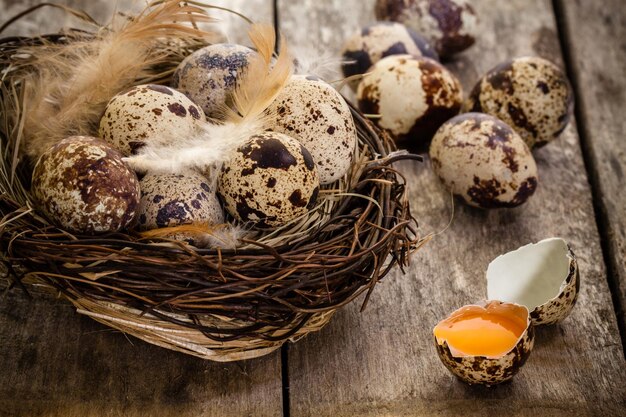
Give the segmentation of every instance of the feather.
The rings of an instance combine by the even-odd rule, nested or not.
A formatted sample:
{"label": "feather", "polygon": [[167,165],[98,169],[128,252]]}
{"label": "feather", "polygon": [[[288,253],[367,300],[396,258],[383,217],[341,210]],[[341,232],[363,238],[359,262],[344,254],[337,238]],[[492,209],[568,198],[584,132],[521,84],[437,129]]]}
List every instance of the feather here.
{"label": "feather", "polygon": [[174,0],[168,0],[154,7],[149,6],[137,17],[128,21],[118,30],[102,29],[95,39],[76,40],[65,44],[57,45],[47,44],[29,50],[37,59],[32,65],[38,70],[24,80],[25,91],[24,108],[24,151],[34,160],[53,144],[70,135],[96,135],[98,122],[109,100],[116,94],[135,84],[137,80],[146,79],[155,76],[154,69],[168,57],[168,49],[156,48],[167,38],[179,41],[210,38],[211,34],[186,25],[185,23],[213,20],[200,8],[181,4]]}
{"label": "feather", "polygon": [[211,225],[202,223],[192,223],[183,225],[154,229],[142,232],[141,236],[148,239],[159,238],[169,238],[179,233],[193,236],[196,246],[208,248],[235,249],[246,234],[247,230],[240,226],[228,224]]}
{"label": "feather", "polygon": [[338,57],[330,51],[322,50],[319,46],[314,48],[301,47],[294,50],[295,72],[298,74],[317,76],[327,82],[332,82],[344,78],[341,74],[340,68],[342,64],[351,62]]}
{"label": "feather", "polygon": [[254,134],[266,130],[267,122],[275,117],[266,110],[284,87],[293,71],[293,62],[283,39],[281,51],[273,63],[272,58],[276,39],[274,28],[268,25],[253,24],[248,34],[258,53],[253,56],[246,70],[239,78],[232,98],[233,108],[224,107],[225,122],[206,122],[195,137],[165,141],[155,140],[140,150],[138,155],[125,159],[136,171],[180,172],[190,168],[198,168],[204,171],[208,168],[217,168],[228,157],[229,153],[240,146]]}

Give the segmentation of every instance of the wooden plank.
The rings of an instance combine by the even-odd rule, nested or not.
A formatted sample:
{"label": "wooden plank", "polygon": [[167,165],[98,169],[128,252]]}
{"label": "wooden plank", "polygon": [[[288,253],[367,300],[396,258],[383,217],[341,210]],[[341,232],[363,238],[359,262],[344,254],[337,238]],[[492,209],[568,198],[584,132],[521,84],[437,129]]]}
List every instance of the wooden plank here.
{"label": "wooden plank", "polygon": [[[575,126],[571,124],[559,140],[535,152],[540,174],[539,192],[524,206],[511,210],[484,212],[456,204],[453,225],[412,258],[413,263],[405,276],[397,272],[384,280],[374,293],[367,310],[360,314],[358,301],[341,311],[326,328],[289,347],[290,412],[292,416],[319,416],[524,415],[582,416],[587,415],[621,415],[626,405],[624,361],[594,217],[590,191]],[[483,299],[486,295],[485,271],[490,260],[504,252],[550,236],[563,236],[578,255],[582,278],[579,301],[571,316],[561,325],[539,329],[535,348],[527,364],[512,382],[496,388],[469,387],[455,379],[438,360],[432,338],[432,327],[456,307]],[[459,76],[467,92],[482,73],[505,59],[520,55],[540,55],[562,64],[551,3],[547,0],[478,0],[473,3],[482,22],[476,45],[448,65]],[[338,54],[343,38],[373,19],[373,0],[332,2],[279,0],[279,22],[286,37],[293,43],[318,43]],[[451,214],[450,197],[440,186],[428,162],[402,164],[409,185],[411,202],[423,233],[440,231],[445,228]]]}
{"label": "wooden plank", "polygon": [[[30,300],[16,288],[0,299],[0,416],[29,416],[38,415],[66,417],[83,416],[243,416],[282,416],[282,385],[280,352],[262,358],[238,363],[215,363],[163,349],[123,335],[76,313],[66,302],[38,296]],[[256,19],[270,22],[273,18],[272,0],[213,1],[212,3],[237,9]],[[56,13],[42,10],[11,31],[23,34],[32,30],[45,32],[58,30],[57,25],[64,22]],[[86,10],[100,21],[105,21],[116,3],[103,0],[91,2],[74,0],[65,2]],[[221,15],[225,20],[220,24],[234,41],[244,41],[247,26],[240,20]],[[17,3],[12,0],[0,0],[1,20],[40,0],[30,0]]]}
{"label": "wooden plank", "polygon": [[626,79],[623,74],[626,63],[626,16],[622,1],[615,0],[601,3],[585,1],[558,1],[565,26],[565,37],[570,53],[574,82],[578,95],[578,109],[589,162],[594,175],[591,179],[596,193],[606,245],[614,293],[619,305],[618,318],[621,324],[622,338],[626,336],[626,194],[622,192],[623,184],[626,179],[626,142],[622,139],[626,128],[626,119],[622,116],[624,102],[626,98]]}

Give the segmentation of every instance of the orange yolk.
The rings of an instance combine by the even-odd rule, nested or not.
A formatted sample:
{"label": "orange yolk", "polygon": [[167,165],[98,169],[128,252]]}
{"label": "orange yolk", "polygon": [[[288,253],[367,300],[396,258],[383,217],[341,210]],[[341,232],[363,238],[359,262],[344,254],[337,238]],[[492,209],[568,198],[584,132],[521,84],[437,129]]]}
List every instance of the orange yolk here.
{"label": "orange yolk", "polygon": [[442,321],[435,327],[434,334],[438,340],[446,340],[449,346],[469,356],[482,356],[499,357],[509,352],[516,344],[526,328],[526,324],[515,318],[511,318],[498,314],[491,313],[487,311],[474,311]]}

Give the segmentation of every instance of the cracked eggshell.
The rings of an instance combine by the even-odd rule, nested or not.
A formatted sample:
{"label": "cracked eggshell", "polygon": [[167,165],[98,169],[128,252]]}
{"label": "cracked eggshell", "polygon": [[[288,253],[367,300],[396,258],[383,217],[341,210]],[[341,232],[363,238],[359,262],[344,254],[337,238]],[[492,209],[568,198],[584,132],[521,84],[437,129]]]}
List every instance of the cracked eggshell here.
{"label": "cracked eggshell", "polygon": [[580,277],[576,257],[565,241],[560,238],[550,238],[539,242],[526,245],[498,257],[490,263],[487,272],[488,298],[511,302],[526,306],[529,310],[533,324],[537,325],[557,323],[566,318],[572,310],[576,302],[580,286]]}
{"label": "cracked eggshell", "polygon": [[498,65],[481,78],[475,86],[464,106],[468,111],[488,113],[503,120],[517,131],[530,148],[543,146],[558,137],[567,125],[573,112],[574,96],[569,82],[563,71],[551,62],[538,57],[519,57]]}
{"label": "cracked eggshell", "polygon": [[462,88],[455,76],[439,63],[429,58],[404,55],[393,55],[378,61],[360,83],[357,92],[359,109],[366,114],[376,114],[381,116],[372,120],[380,127],[388,131],[400,143],[409,147],[422,148],[429,142],[436,131],[445,121],[458,114],[462,103]]}
{"label": "cracked eggshell", "polygon": [[226,210],[239,221],[253,223],[256,227],[265,228],[280,226],[308,212],[316,203],[320,183],[316,166],[309,152],[295,139],[277,132],[266,132],[250,137],[243,145],[239,147],[223,165],[218,180],[218,192],[225,204]]}
{"label": "cracked eggshell", "polygon": [[[439,59],[437,54],[425,38],[400,23],[392,22],[377,22],[364,27],[357,33],[347,40],[343,48],[342,55],[343,61],[342,70],[345,77],[366,73],[371,66],[383,58],[392,55],[407,54],[417,56],[425,56],[437,60]],[[355,89],[359,81],[355,81],[350,84]]]}
{"label": "cracked eggshell", "polygon": [[178,138],[186,138],[194,134],[200,123],[206,119],[202,110],[185,95],[171,88],[160,85],[148,84],[134,87],[113,97],[107,105],[104,115],[100,121],[99,136],[127,156],[133,154],[148,142],[166,142],[174,141]]}
{"label": "cracked eggshell", "polygon": [[317,167],[321,184],[329,184],[343,177],[351,167],[353,156],[357,143],[357,134],[350,108],[341,95],[330,85],[317,77],[308,75],[294,75],[267,110],[272,114],[276,114],[276,118],[270,121],[269,130],[285,134],[298,140],[310,153]]}
{"label": "cracked eggshell", "polygon": [[215,44],[199,49],[187,57],[180,63],[173,76],[172,86],[188,96],[203,109],[207,117],[220,119],[221,111],[235,88],[238,75],[248,67],[250,57],[255,52],[247,47],[240,45],[223,43]]}
{"label": "cracked eggshell", "polygon": [[472,206],[486,209],[517,206],[525,202],[534,193],[538,183],[536,163],[529,149],[519,135],[510,127],[495,117],[478,113],[467,113],[455,117],[444,124],[437,132],[431,144],[429,153],[434,170],[446,188]]}
{"label": "cracked eggshell", "polygon": [[429,40],[441,57],[449,57],[468,48],[474,44],[478,29],[478,20],[470,1],[466,0],[377,0],[375,7],[375,12],[377,19],[399,22],[404,24]]}
{"label": "cracked eggshell", "polygon": [[134,218],[138,207],[140,195],[139,183],[136,174],[123,162],[121,154],[99,138],[80,136],[73,136],[62,140],[42,154],[33,171],[31,192],[41,211],[51,220],[60,227],[74,232],[88,234],[99,232],[114,232],[126,228]]}
{"label": "cracked eggshell", "polygon": [[224,222],[224,213],[214,190],[210,185],[208,180],[203,175],[193,172],[188,172],[183,174],[163,174],[151,173],[142,178],[140,182],[141,190],[141,198],[137,225],[140,230],[147,230],[193,223],[220,224]]}
{"label": "cracked eggshell", "polygon": [[494,314],[505,314],[514,316],[525,323],[525,328],[519,337],[516,344],[507,352],[501,355],[493,356],[468,355],[457,349],[445,339],[434,337],[438,355],[444,365],[458,378],[469,384],[478,384],[490,386],[496,385],[509,380],[519,371],[529,357],[533,347],[535,334],[527,308],[519,305],[497,301],[487,301],[481,304],[465,306],[455,311],[447,318],[442,321],[436,326],[440,326],[463,315],[487,312]]}

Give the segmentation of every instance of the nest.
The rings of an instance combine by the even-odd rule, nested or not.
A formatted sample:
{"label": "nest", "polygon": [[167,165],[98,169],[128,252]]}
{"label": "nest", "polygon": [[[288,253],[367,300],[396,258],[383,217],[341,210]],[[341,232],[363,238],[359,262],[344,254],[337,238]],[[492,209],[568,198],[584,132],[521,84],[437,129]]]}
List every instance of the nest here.
{"label": "nest", "polygon": [[[154,344],[211,360],[230,361],[261,356],[324,326],[338,309],[366,292],[363,308],[376,284],[396,266],[407,266],[410,253],[425,242],[417,236],[417,224],[410,212],[404,180],[391,164],[397,160],[418,157],[396,152],[392,141],[352,107],[352,112],[358,133],[358,150],[355,165],[347,177],[326,189],[327,198],[306,216],[274,232],[246,234],[236,249],[197,248],[186,243],[164,239],[147,239],[133,232],[88,236],[79,236],[58,228],[39,215],[29,195],[30,169],[19,153],[20,127],[8,116],[7,105],[22,106],[21,85],[5,75],[0,91],[3,107],[0,127],[2,157],[0,163],[1,211],[0,236],[2,260],[9,272],[10,286],[26,289],[32,284],[43,285],[56,291],[76,306],[77,311],[109,326]],[[70,31],[36,38],[16,37],[0,39],[0,72],[6,75],[8,68],[22,72],[35,71],[19,52],[28,46],[83,41],[98,34]],[[163,49],[168,51],[167,58],[154,69],[152,82],[167,84],[173,70],[188,53],[202,46],[202,42],[172,43],[164,38]]]}

